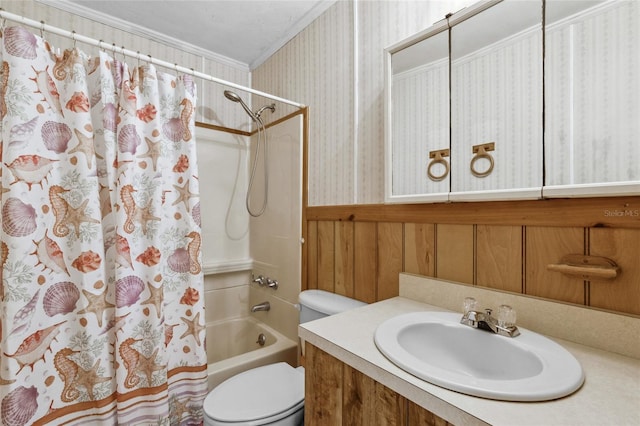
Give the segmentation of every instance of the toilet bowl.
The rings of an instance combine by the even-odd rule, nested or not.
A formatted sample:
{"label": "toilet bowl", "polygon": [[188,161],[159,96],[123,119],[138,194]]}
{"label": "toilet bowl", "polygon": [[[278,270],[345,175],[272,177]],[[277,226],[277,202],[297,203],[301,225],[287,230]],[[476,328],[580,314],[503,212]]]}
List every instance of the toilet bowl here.
{"label": "toilet bowl", "polygon": [[[205,426],[295,426],[302,425],[304,418],[304,371],[302,367],[295,368],[284,362],[280,362],[247,370],[228,379],[213,389],[204,400],[203,408]],[[319,290],[305,290],[300,295],[300,323],[324,317],[365,305],[365,303],[339,295]]]}
{"label": "toilet bowl", "polygon": [[271,425],[296,426],[302,423],[304,406],[304,370],[300,368],[294,368],[285,362],[281,362],[251,369],[230,378],[212,390],[204,400],[205,425],[211,426],[234,425],[252,426],[256,425]]}

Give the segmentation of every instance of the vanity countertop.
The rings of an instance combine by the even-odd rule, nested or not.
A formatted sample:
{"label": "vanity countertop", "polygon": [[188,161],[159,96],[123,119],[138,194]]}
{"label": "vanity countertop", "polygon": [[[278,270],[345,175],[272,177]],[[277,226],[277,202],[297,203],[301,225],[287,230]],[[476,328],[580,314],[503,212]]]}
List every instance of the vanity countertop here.
{"label": "vanity countertop", "polygon": [[584,385],[576,393],[560,399],[543,402],[505,402],[475,397],[448,390],[421,380],[397,367],[380,353],[374,343],[374,333],[378,325],[390,318],[407,312],[424,311],[442,311],[446,309],[403,297],[397,297],[300,325],[299,334],[301,338],[453,424],[458,425],[490,424],[495,425],[581,425],[640,425],[640,360],[634,358],[552,337],[551,338],[571,352],[582,365],[586,378]]}

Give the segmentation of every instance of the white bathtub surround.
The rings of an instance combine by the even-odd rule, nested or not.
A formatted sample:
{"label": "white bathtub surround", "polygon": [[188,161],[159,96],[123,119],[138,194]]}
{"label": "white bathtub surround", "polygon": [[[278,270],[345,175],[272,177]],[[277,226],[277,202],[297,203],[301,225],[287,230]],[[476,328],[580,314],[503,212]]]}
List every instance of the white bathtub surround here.
{"label": "white bathtub surround", "polygon": [[206,323],[216,322],[221,320],[242,317],[248,315],[249,305],[249,287],[250,271],[240,271],[221,274],[209,275],[205,275],[205,290],[204,294],[205,302],[205,313]]}
{"label": "white bathtub surround", "polygon": [[[514,295],[470,286],[451,286],[430,278],[400,274],[400,296],[337,315],[304,324],[299,327],[300,337],[455,425],[489,424],[494,425],[598,425],[602,424],[631,425],[640,424],[640,411],[637,407],[640,393],[640,355],[636,347],[640,337],[640,318],[611,314],[573,306],[519,296],[512,300]],[[539,403],[505,402],[474,397],[447,390],[414,377],[394,365],[376,349],[373,339],[373,334],[378,325],[388,319],[406,312],[452,310],[461,312],[462,299],[466,296],[475,297],[481,307],[494,307],[507,301],[517,310],[519,326],[550,336],[561,331],[574,340],[586,339],[582,344],[551,337],[577,357],[585,372],[586,380],[582,388],[572,395],[557,400]],[[595,333],[599,337],[601,349],[593,347],[588,335],[593,332],[594,323],[603,321],[602,329]],[[628,351],[625,357],[612,351]],[[541,316],[548,318],[537,322],[532,319]]]}
{"label": "white bathtub surround", "polygon": [[[297,341],[298,310],[296,306],[301,288],[301,284],[302,180],[302,157],[303,124],[302,115],[298,115],[283,122],[268,128],[268,171],[269,183],[268,202],[264,215],[250,218],[250,252],[253,263],[253,275],[261,275],[277,280],[279,284],[277,290],[251,284],[249,307],[265,301],[270,301],[271,308],[270,312],[257,312],[252,315],[276,329],[291,339]],[[251,206],[262,206],[263,184],[263,169],[260,161],[256,170],[252,193]]]}
{"label": "white bathtub surround", "polygon": [[[208,324],[206,332],[208,336],[206,340],[208,361],[208,385],[209,391],[225,380],[244,371],[257,367],[278,362],[286,362],[293,366],[297,366],[297,343],[270,327],[249,316],[241,318],[230,319]],[[257,343],[258,337],[262,333],[266,338],[265,346],[261,346]]]}
{"label": "white bathtub surround", "polygon": [[297,342],[298,336],[298,329],[299,311],[297,305],[288,300],[283,299],[277,292],[267,288],[261,288],[256,284],[249,285],[249,301],[247,310],[247,314],[251,306],[267,301],[270,303],[271,307],[267,313],[263,311],[252,313],[250,315],[282,333],[288,338]]}

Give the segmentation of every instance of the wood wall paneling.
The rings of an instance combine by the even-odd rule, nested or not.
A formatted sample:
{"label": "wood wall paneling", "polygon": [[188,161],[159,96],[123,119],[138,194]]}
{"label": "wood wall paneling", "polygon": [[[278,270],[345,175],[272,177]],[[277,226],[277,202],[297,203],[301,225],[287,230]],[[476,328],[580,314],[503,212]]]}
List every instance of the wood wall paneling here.
{"label": "wood wall paneling", "polygon": [[630,230],[594,228],[590,231],[590,255],[607,257],[615,261],[620,268],[618,276],[612,280],[590,280],[590,306],[640,315],[640,230]]}
{"label": "wood wall paneling", "polygon": [[443,279],[470,284],[474,283],[474,225],[462,225],[436,224],[436,277]]}
{"label": "wood wall paneling", "polygon": [[476,232],[476,285],[519,293],[522,293],[523,273],[523,245],[523,228],[519,226],[507,226],[477,225]]}
{"label": "wood wall paneling", "polygon": [[630,197],[615,197],[563,199],[486,202],[415,204],[377,204],[355,205],[321,206],[307,207],[307,220],[339,220],[377,222],[469,224],[531,226],[582,227],[640,228],[640,206],[640,195]]}
{"label": "wood wall paneling", "polygon": [[333,221],[319,221],[317,225],[318,251],[318,263],[317,288],[331,292],[335,292],[335,230]]}
{"label": "wood wall paneling", "polygon": [[305,241],[305,247],[302,248],[306,251],[306,270],[303,274],[306,278],[306,282],[303,282],[302,290],[309,289],[317,289],[318,285],[318,234],[317,236],[318,228],[318,221],[308,221],[307,224],[306,235],[304,235]]}
{"label": "wood wall paneling", "polygon": [[[367,205],[307,207],[306,257],[303,288],[319,288],[347,295],[369,303],[398,295],[398,273],[402,271],[572,303],[582,304],[623,313],[640,314],[640,280],[640,227],[637,213],[640,209],[640,197],[611,197],[613,198],[480,203],[455,203],[400,205]],[[547,265],[558,262],[565,255],[575,253],[609,257],[621,266],[620,276],[612,281],[591,282],[547,270]]]}
{"label": "wood wall paneling", "polygon": [[435,224],[407,223],[405,225],[404,241],[405,245],[404,252],[404,270],[405,272],[428,276],[435,276]]}
{"label": "wood wall paneling", "polygon": [[335,222],[335,293],[353,298],[355,289],[354,286],[354,222]]}
{"label": "wood wall paneling", "polygon": [[377,259],[378,267],[377,300],[382,300],[394,297],[399,294],[399,273],[402,272],[403,264],[403,224],[400,223],[378,222],[377,243],[377,249],[378,255]]}
{"label": "wood wall paneling", "polygon": [[566,228],[530,226],[526,228],[526,259],[525,292],[529,295],[584,305],[586,300],[585,283],[581,278],[570,276],[557,272],[547,270],[547,265],[559,262],[564,255],[571,254],[585,254],[585,248],[584,229],[572,227]]}
{"label": "wood wall paneling", "polygon": [[377,224],[373,222],[355,222],[354,235],[354,264],[355,262],[354,297],[367,303],[372,303],[378,301],[377,294],[378,259],[377,244]]}

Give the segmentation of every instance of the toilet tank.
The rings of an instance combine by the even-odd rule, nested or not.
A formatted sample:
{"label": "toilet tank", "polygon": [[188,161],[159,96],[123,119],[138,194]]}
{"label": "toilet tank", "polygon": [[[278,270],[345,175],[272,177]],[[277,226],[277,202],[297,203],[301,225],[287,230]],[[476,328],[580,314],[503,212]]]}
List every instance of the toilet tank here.
{"label": "toilet tank", "polygon": [[366,303],[340,295],[321,290],[306,290],[301,292],[299,296],[300,312],[300,323],[306,322],[332,315],[365,305]]}

